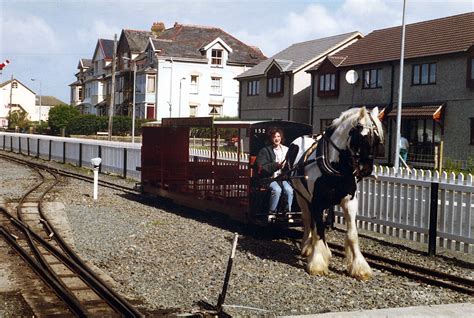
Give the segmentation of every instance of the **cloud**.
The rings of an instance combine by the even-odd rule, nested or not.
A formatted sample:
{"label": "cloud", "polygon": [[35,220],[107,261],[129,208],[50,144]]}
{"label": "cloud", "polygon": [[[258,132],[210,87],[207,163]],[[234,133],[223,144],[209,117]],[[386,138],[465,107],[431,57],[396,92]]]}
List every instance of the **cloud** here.
{"label": "cloud", "polygon": [[122,28],[114,25],[110,25],[105,22],[101,20],[97,20],[89,24],[88,28],[83,28],[76,31],[77,39],[81,42],[87,44],[96,43],[97,39],[101,38],[108,39],[113,39],[115,33],[117,33],[117,37],[119,37]]}
{"label": "cloud", "polygon": [[54,31],[45,20],[39,17],[27,14],[17,15],[9,15],[5,14],[3,16],[1,36],[0,44],[3,52],[12,52],[18,54],[24,54],[37,53],[44,54],[57,52],[60,46],[59,41]]}

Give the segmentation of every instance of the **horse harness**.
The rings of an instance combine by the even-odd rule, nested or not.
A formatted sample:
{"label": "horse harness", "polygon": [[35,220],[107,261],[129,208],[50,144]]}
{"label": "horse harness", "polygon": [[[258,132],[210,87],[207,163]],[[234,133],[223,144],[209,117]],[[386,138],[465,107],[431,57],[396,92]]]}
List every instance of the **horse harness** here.
{"label": "horse harness", "polygon": [[[313,163],[317,162],[319,168],[322,174],[327,176],[340,177],[346,176],[350,174],[356,177],[359,182],[364,177],[361,173],[359,165],[360,159],[359,151],[361,142],[360,137],[355,137],[358,131],[359,135],[364,126],[359,123],[350,130],[348,138],[352,137],[357,140],[356,151],[349,146],[347,149],[341,149],[332,141],[331,137],[335,130],[332,126],[319,135],[313,136],[314,142],[311,147],[307,149],[297,164],[287,172],[297,171],[298,175],[304,175],[304,167]],[[367,157],[369,159],[374,159],[374,154],[377,150],[376,147],[381,144],[380,134],[376,125],[370,113],[368,114],[372,123],[370,128],[374,131],[375,139],[370,141],[371,146]],[[329,161],[329,145],[335,148],[340,155],[340,162],[334,163]],[[315,151],[315,159],[308,159]],[[374,138],[371,134],[369,138]]]}

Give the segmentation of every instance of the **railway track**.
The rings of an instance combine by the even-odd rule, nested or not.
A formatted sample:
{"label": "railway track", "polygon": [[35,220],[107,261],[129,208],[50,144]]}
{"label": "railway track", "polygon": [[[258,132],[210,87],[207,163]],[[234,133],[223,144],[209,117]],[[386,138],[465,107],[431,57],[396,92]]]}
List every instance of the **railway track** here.
{"label": "railway track", "polygon": [[[420,282],[453,290],[470,295],[474,295],[474,282],[472,279],[442,272],[430,269],[416,265],[385,257],[364,252],[364,255],[371,266],[380,270],[388,271],[394,274]],[[115,183],[101,181],[101,186],[108,187],[113,189],[135,194],[140,194],[134,189],[114,184]],[[89,182],[93,181],[91,177],[64,171],[58,171],[61,175],[79,179]],[[343,257],[344,247],[338,244],[328,243],[335,256]],[[295,237],[294,233],[286,236],[294,241]],[[4,159],[10,159],[10,156],[0,155],[0,157],[7,157]]]}
{"label": "railway track", "polygon": [[[397,275],[408,278],[431,285],[446,288],[470,295],[474,295],[474,280],[468,278],[439,271],[389,258],[382,256],[364,252],[364,256],[371,267],[390,272]],[[336,256],[344,257],[344,246],[332,243],[328,243],[328,245]]]}
{"label": "railway track", "polygon": [[29,265],[51,289],[62,303],[57,301],[52,304],[38,307],[37,315],[44,316],[55,314],[83,317],[94,316],[98,317],[107,316],[143,317],[143,315],[124,299],[117,294],[89,268],[55,231],[54,227],[49,224],[42,211],[42,201],[44,197],[59,181],[59,175],[50,169],[42,170],[37,165],[13,160],[19,163],[26,164],[40,175],[41,181],[30,189],[20,200],[16,208],[16,216],[1,207],[0,233],[11,246]]}

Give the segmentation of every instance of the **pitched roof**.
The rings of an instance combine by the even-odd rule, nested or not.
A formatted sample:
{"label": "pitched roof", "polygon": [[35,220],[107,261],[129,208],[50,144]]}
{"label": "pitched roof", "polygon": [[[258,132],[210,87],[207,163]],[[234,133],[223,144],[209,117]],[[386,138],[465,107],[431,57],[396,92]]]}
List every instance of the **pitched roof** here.
{"label": "pitched roof", "polygon": [[106,59],[112,59],[113,57],[114,40],[104,39],[99,39],[99,44],[101,47],[103,51],[104,55]]}
{"label": "pitched roof", "polygon": [[220,28],[194,25],[187,25],[175,23],[174,27],[164,30],[157,39],[153,39],[153,44],[155,48],[161,50],[160,56],[168,56],[189,58],[202,59],[206,59],[202,50],[204,47],[216,39],[219,38],[233,50],[229,54],[228,63],[256,64],[266,58],[260,50],[254,47],[247,45],[221,29]]}
{"label": "pitched roof", "polygon": [[0,88],[6,86],[12,82],[17,82],[21,84],[24,88],[28,89],[31,93],[36,94],[34,91],[17,79],[15,78],[8,80],[2,83],[0,83]]}
{"label": "pitched roof", "polygon": [[[474,12],[411,24],[406,25],[405,36],[405,59],[427,56],[431,56],[466,51],[474,44]],[[401,46],[401,38],[402,26],[376,30],[355,43],[335,54],[339,57],[345,57],[345,59],[340,65],[341,67],[356,65],[398,60],[400,59]]]}
{"label": "pitched roof", "polygon": [[[79,64],[83,67],[88,68],[92,67],[92,61],[91,59],[81,58]],[[79,65],[78,68],[80,67]]]}
{"label": "pitched roof", "polygon": [[[249,70],[236,77],[236,78],[240,78],[254,76],[263,75],[268,67],[274,60],[281,66],[284,71],[293,71],[297,70],[309,62],[319,58],[328,53],[328,51],[332,50],[342,43],[346,42],[353,38],[363,36],[358,32],[357,31],[339,35],[302,42],[294,44],[266,60]],[[281,61],[285,61],[282,64]]]}
{"label": "pitched roof", "polygon": [[136,30],[131,30],[125,29],[123,30],[123,34],[125,37],[126,41],[127,41],[131,52],[142,52],[146,47],[150,38],[155,38],[155,34],[154,33],[150,31]]}
{"label": "pitched roof", "polygon": [[[41,96],[41,105],[44,106],[50,106],[65,105],[68,104],[64,102],[53,96]],[[36,98],[36,103],[34,103],[38,106],[40,105],[39,102],[39,95],[37,95]]]}

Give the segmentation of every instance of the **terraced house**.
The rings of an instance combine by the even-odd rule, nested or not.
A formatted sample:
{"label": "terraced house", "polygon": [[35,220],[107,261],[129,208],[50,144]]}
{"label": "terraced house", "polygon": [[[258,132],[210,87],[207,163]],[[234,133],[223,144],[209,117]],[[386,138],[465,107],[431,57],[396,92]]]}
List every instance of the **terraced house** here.
{"label": "terraced house", "polygon": [[310,123],[310,75],[306,71],[321,62],[327,55],[334,54],[345,47],[355,42],[363,36],[358,32],[343,34],[294,44],[260,63],[253,68],[236,77],[240,84],[240,103],[239,116],[244,119],[283,119],[307,123]]}
{"label": "terraced house", "polygon": [[[441,141],[445,160],[455,160],[466,161],[474,156],[474,12],[406,25],[405,55],[403,76],[402,115],[401,134],[409,140],[410,144],[408,162],[416,166],[434,166],[437,162],[437,155],[441,150]],[[322,62],[308,71],[312,77],[312,108],[313,124],[316,132],[322,131],[343,111],[351,107],[365,105],[370,107],[378,106],[384,109],[384,123],[388,136],[386,145],[387,149],[385,161],[393,162],[395,146],[396,112],[399,82],[401,41],[401,27],[393,27],[374,31],[350,46],[327,58]],[[346,81],[346,76],[349,71],[354,71],[358,79],[353,85]]]}

